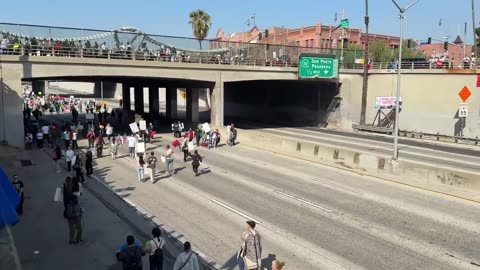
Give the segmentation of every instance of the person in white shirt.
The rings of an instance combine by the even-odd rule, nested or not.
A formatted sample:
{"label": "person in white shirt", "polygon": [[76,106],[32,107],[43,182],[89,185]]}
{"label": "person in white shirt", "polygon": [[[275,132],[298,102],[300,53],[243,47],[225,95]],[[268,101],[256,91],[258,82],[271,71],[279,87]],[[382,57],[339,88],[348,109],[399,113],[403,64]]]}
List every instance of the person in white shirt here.
{"label": "person in white shirt", "polygon": [[146,252],[148,253],[149,257],[149,261],[150,269],[153,270],[162,270],[163,268],[163,259],[164,261],[163,249],[166,241],[165,240],[161,235],[161,231],[158,227],[154,227],[152,231],[153,238],[149,241],[148,242],[146,246]]}
{"label": "person in white shirt", "polygon": [[42,127],[41,130],[43,134],[44,142],[45,140],[48,144],[50,141],[49,132],[50,128],[49,130],[49,125],[45,123]]}
{"label": "person in white shirt", "polygon": [[111,138],[113,134],[113,128],[110,124],[109,122],[106,127],[106,132],[107,138],[110,143],[111,139]]}
{"label": "person in white shirt", "polygon": [[191,245],[188,241],[184,243],[184,252],[181,253],[176,259],[173,270],[199,270],[199,267],[197,255],[191,250]]}
{"label": "person in white shirt", "polygon": [[174,173],[173,158],[173,151],[170,146],[170,145],[167,144],[166,147],[166,149],[162,156],[164,156],[166,161],[166,169],[167,173],[172,174]]}
{"label": "person in white shirt", "polygon": [[75,155],[74,150],[73,152],[71,145],[66,152],[65,155],[65,157],[68,169],[68,172],[71,172],[72,162],[72,160]]}
{"label": "person in white shirt", "polygon": [[135,147],[137,140],[134,134],[131,134],[133,135],[127,137],[128,144],[129,150],[129,154],[131,157],[135,157]]}
{"label": "person in white shirt", "polygon": [[36,136],[37,142],[38,147],[43,150],[44,148],[43,144],[44,142],[44,136],[42,131],[40,130],[39,130]]}
{"label": "person in white shirt", "polygon": [[77,141],[78,137],[78,133],[77,130],[74,129],[72,132],[72,148],[74,149],[78,149],[78,145]]}

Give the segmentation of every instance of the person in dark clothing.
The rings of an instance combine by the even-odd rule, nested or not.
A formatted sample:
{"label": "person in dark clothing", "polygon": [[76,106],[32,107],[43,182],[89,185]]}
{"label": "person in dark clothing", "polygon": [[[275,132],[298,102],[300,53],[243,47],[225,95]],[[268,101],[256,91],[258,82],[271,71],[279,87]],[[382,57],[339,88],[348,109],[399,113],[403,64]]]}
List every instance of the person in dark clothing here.
{"label": "person in dark clothing", "polygon": [[73,166],[74,169],[76,173],[76,178],[82,183],[86,182],[85,181],[85,180],[82,169],[83,167],[83,162],[81,154],[78,154],[76,157],[75,163]]}
{"label": "person in dark clothing", "polygon": [[197,126],[196,131],[195,129],[195,133],[196,145],[199,146],[200,146],[200,141],[202,137],[202,132],[201,128]]}
{"label": "person in dark clothing", "polygon": [[64,217],[67,218],[66,213],[67,207],[70,201],[73,196],[73,185],[72,178],[70,177],[66,177],[65,182],[62,187],[63,196],[64,212]]}
{"label": "person in dark clothing", "polygon": [[71,109],[72,117],[72,122],[75,124],[79,123],[78,122],[78,112],[74,106],[72,106],[72,111]]}
{"label": "person in dark clothing", "polygon": [[197,150],[195,150],[193,154],[189,153],[190,157],[192,157],[192,167],[196,177],[199,176],[198,171],[198,169],[202,162],[203,161],[201,156],[199,154]]}
{"label": "person in dark clothing", "polygon": [[69,229],[69,244],[76,244],[83,241],[82,236],[82,227],[81,222],[83,213],[83,209],[80,207],[77,196],[73,195],[67,205],[66,210],[66,217],[68,221]]}
{"label": "person in dark clothing", "polygon": [[103,136],[101,135],[99,135],[97,139],[96,146],[97,154],[97,158],[100,158],[102,156],[104,140],[103,141]]}
{"label": "person in dark clothing", "polygon": [[23,191],[24,185],[22,181],[18,180],[18,176],[14,174],[12,184],[15,189],[17,192],[20,198],[20,201],[17,207],[16,211],[18,215],[23,215],[23,209],[24,197],[24,193]]}
{"label": "person in dark clothing", "polygon": [[185,161],[183,162],[187,162],[187,158],[189,155],[188,143],[188,139],[186,138],[184,138],[181,145],[180,146],[182,153],[183,151],[184,156],[183,160]]}
{"label": "person in dark clothing", "polygon": [[174,121],[173,128],[172,126],[174,133],[174,138],[179,138],[181,137],[180,126],[178,121],[176,121],[175,123]]}
{"label": "person in dark clothing", "polygon": [[92,150],[88,150],[86,154],[85,168],[86,170],[87,176],[90,177],[93,172],[93,155],[91,151]]}
{"label": "person in dark clothing", "polygon": [[142,258],[145,254],[144,250],[135,240],[134,236],[130,235],[127,238],[127,243],[119,248],[116,255],[118,260],[122,263],[122,270],[142,270],[143,268]]}

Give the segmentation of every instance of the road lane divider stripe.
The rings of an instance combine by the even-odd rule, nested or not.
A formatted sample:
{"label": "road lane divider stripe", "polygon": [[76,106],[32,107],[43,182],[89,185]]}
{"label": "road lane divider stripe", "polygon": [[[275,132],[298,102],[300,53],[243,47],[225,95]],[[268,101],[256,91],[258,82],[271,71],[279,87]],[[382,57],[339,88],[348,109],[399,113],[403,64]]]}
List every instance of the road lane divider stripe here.
{"label": "road lane divider stripe", "polygon": [[249,220],[255,221],[258,224],[262,224],[262,222],[258,221],[258,220],[251,217],[246,214],[243,213],[238,210],[235,209],[215,199],[211,199],[211,201],[233,212]]}
{"label": "road lane divider stripe", "polygon": [[337,184],[330,181],[329,181],[322,179],[315,178],[311,178],[311,180],[330,186],[347,191],[363,196],[367,194],[366,193],[349,188],[342,185]]}
{"label": "road lane divider stripe", "polygon": [[285,193],[281,191],[275,190],[273,191],[275,192],[282,195],[290,198],[301,202],[320,209],[328,212],[332,212],[333,211],[329,209],[321,206],[312,202],[307,201],[300,198],[296,196]]}

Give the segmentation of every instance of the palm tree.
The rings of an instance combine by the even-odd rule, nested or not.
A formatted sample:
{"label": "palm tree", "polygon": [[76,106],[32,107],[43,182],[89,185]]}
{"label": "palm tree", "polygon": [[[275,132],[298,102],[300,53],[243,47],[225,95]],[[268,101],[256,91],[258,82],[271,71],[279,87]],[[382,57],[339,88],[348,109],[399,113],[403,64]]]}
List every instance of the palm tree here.
{"label": "palm tree", "polygon": [[203,40],[207,37],[211,24],[211,19],[210,15],[203,10],[199,9],[196,10],[191,12],[189,16],[189,22],[192,26],[194,36],[198,39],[200,47],[201,50],[202,48],[202,40]]}

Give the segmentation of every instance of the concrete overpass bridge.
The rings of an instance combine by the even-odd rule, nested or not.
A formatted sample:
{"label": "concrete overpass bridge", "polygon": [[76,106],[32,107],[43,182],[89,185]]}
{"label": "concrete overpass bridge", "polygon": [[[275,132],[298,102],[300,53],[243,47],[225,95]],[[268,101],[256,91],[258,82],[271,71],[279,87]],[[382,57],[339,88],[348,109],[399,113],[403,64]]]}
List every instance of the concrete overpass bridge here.
{"label": "concrete overpass bridge", "polygon": [[[298,80],[297,68],[288,66],[292,63],[267,64],[268,57],[263,44],[218,44],[213,41],[204,41],[204,50],[198,50],[197,40],[158,36],[147,38],[141,33],[90,32],[95,30],[82,30],[90,35],[63,41],[76,42],[76,47],[51,47],[49,42],[37,46],[10,48],[0,56],[1,80],[2,81],[0,139],[14,145],[23,145],[23,126],[18,124],[22,122],[22,81],[31,81],[34,87],[41,90],[46,81],[58,80],[103,83],[106,96],[123,96],[125,109],[130,110],[129,98],[133,96],[134,112],[143,113],[144,88],[148,88],[149,112],[158,112],[160,94],[166,97],[166,114],[171,119],[176,119],[177,103],[176,89],[185,88],[187,93],[186,108],[187,121],[197,122],[199,91],[208,89],[210,100],[210,121],[215,125],[222,125],[230,118],[244,118],[256,120],[289,122],[298,125],[314,126],[327,121],[329,125],[347,129],[359,121],[361,100],[362,72],[358,69],[341,69],[339,82],[328,80]],[[472,137],[480,136],[480,95],[477,90],[477,70],[433,69],[404,69],[402,92],[403,103],[400,128],[436,134]],[[375,102],[377,96],[393,96],[396,90],[396,70],[374,69],[369,71],[369,85],[367,103],[367,123],[371,123],[376,115]],[[122,39],[121,34],[129,36],[131,40],[157,40],[149,43],[159,47],[159,54],[138,54],[134,52],[78,47],[83,42],[92,41],[116,43]],[[471,91],[468,120],[458,116],[459,97],[458,92],[465,86]],[[301,52],[325,52],[321,49],[291,47],[288,52],[292,57]],[[14,33],[15,29],[1,30],[6,26],[0,23],[0,34],[20,37],[25,41],[28,37]],[[166,48],[180,52],[165,58]],[[243,52],[246,54],[233,56],[231,52]],[[216,56],[215,61],[208,61],[210,56]],[[271,46],[271,50],[282,49]],[[177,47],[166,44],[175,43]],[[48,28],[53,32],[57,28]]]}

